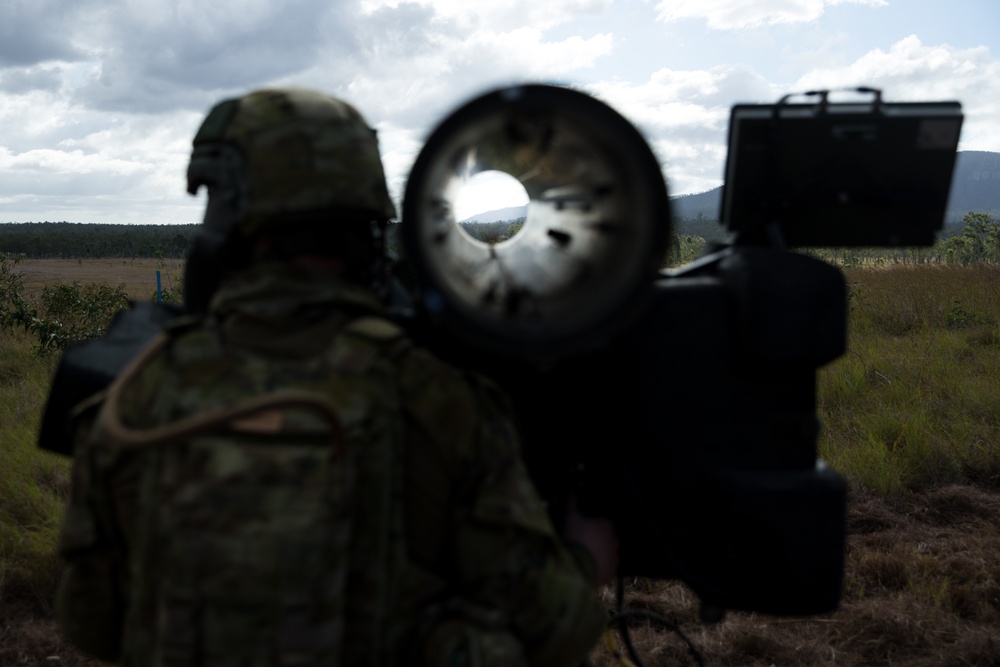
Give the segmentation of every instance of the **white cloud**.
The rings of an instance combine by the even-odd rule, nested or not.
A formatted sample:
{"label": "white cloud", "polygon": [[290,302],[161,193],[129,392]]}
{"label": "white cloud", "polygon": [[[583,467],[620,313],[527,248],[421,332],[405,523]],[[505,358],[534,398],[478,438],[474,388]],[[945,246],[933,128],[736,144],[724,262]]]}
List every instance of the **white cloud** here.
{"label": "white cloud", "polygon": [[390,191],[397,200],[401,199],[406,177],[421,144],[436,123],[469,99],[496,87],[529,81],[571,81],[614,50],[611,34],[575,35],[555,40],[536,27],[520,27],[504,33],[484,28],[464,32],[426,7],[406,2],[395,7],[384,5],[372,10],[363,24],[368,33],[359,39],[365,46],[352,56],[353,74],[345,81],[343,71],[330,73],[319,66],[290,81],[319,87],[351,100],[378,129]]}
{"label": "white cloud", "polygon": [[328,3],[324,0],[290,0],[278,4],[264,0],[231,0],[227,2],[199,3],[188,0],[167,3],[156,0],[128,0],[119,4],[104,0],[109,6],[93,7],[82,20],[87,28],[72,31],[73,42],[92,60],[101,63],[96,76],[79,89],[80,98],[94,108],[156,113],[169,109],[203,106],[223,95],[261,85],[265,81],[287,76],[312,65],[324,44],[337,47],[335,63],[357,48],[350,28],[357,14],[353,2]]}
{"label": "white cloud", "polygon": [[669,22],[687,19],[704,19],[709,28],[724,30],[751,28],[767,25],[789,24],[813,22],[821,17],[828,6],[844,4],[857,4],[877,7],[888,5],[887,0],[755,0],[751,3],[744,0],[663,0],[656,5],[659,20]]}
{"label": "white cloud", "polygon": [[[368,47],[355,56],[359,65],[349,82],[339,91],[357,104],[362,110],[377,109],[380,116],[392,122],[426,124],[468,97],[497,85],[526,80],[565,80],[590,67],[613,50],[613,40],[610,35],[574,36],[552,41],[537,27],[523,27],[504,32],[483,29],[467,33],[455,30],[452,24],[439,24],[431,14],[414,14],[412,7],[395,9],[407,19],[405,30],[393,27],[389,40],[364,40]],[[398,25],[398,19],[387,13],[379,16],[378,27]]]}
{"label": "white cloud", "polygon": [[[155,197],[164,202],[184,201],[183,172],[192,135],[202,114],[217,100],[267,85],[295,84],[315,87],[350,99],[379,130],[389,184],[398,199],[414,157],[431,126],[463,101],[489,87],[527,80],[566,80],[612,51],[613,41],[609,34],[575,34],[552,39],[544,29],[610,7],[610,0],[583,0],[491,2],[359,2],[355,0],[294,0],[278,5],[267,0],[231,0],[207,4],[186,0],[166,4],[157,0],[82,0],[61,42],[74,48],[47,52],[21,66],[0,70],[0,122],[20,130],[0,140],[7,153],[0,172],[19,202],[64,191],[67,197],[126,193],[129,198]],[[44,32],[44,21],[61,9],[59,0],[41,1],[33,11],[32,35]],[[127,184],[122,172],[136,167]]]}
{"label": "white cloud", "polygon": [[957,33],[934,33],[935,24],[913,4],[894,2],[886,11],[861,13],[899,19],[892,28],[921,34],[877,49],[885,32],[867,23],[849,30],[857,12],[831,10],[834,6],[885,7],[885,0],[549,0],[290,0],[282,4],[267,0],[0,0],[0,220],[69,219],[84,221],[195,222],[200,202],[184,194],[184,172],[194,131],[212,103],[262,86],[292,84],[313,87],[351,100],[377,129],[391,192],[400,198],[413,160],[433,126],[469,98],[493,87],[530,81],[566,83],[599,96],[639,127],[664,165],[672,193],[703,191],[721,184],[729,108],[736,102],[771,102],[787,91],[866,84],[884,88],[888,100],[959,99],[967,112],[962,148],[1000,151],[1000,65],[983,44],[996,44],[984,18],[969,16],[969,28]]}
{"label": "white cloud", "polygon": [[7,93],[17,94],[26,93],[37,90],[57,90],[62,82],[63,72],[61,67],[48,65],[37,65],[21,68],[12,68],[0,73],[0,91]]}
{"label": "white cloud", "polygon": [[638,85],[623,83],[606,83],[586,86],[587,90],[609,104],[637,126],[644,135],[662,164],[672,194],[700,192],[720,186],[726,150],[726,137],[730,108],[735,101],[749,102],[772,101],[778,94],[777,89],[748,67],[727,65],[705,70],[682,71],[663,69],[654,72],[646,82]]}
{"label": "white cloud", "polygon": [[822,88],[830,89],[865,85],[881,88],[887,101],[960,101],[966,116],[960,148],[1000,151],[1000,128],[997,123],[1000,118],[1000,61],[992,57],[986,47],[960,49],[945,44],[926,46],[914,35],[894,43],[888,51],[873,49],[847,67],[832,69],[816,69],[804,75],[790,87],[791,92]]}
{"label": "white cloud", "polygon": [[729,65],[703,70],[657,70],[646,82],[637,85],[620,82],[591,84],[585,88],[623,113],[640,128],[662,162],[671,192],[675,194],[705,191],[722,184],[730,108],[735,103],[773,102],[785,93],[824,88],[833,89],[866,85],[884,89],[886,101],[961,101],[966,117],[960,149],[1000,151],[1000,64],[985,47],[960,49],[945,45],[924,46],[913,35],[897,42],[887,51],[875,49],[843,67],[815,69],[789,85],[771,84],[749,66]]}
{"label": "white cloud", "polygon": [[370,121],[375,117],[388,125],[379,134],[390,192],[400,200],[406,177],[423,141],[437,123],[468,100],[493,88],[528,81],[567,80],[610,49],[610,38],[601,34],[585,40],[575,36],[559,43],[546,43],[537,31],[526,28],[509,34],[477,36],[469,41],[444,46],[443,51],[401,62],[390,72],[370,76],[368,72],[358,75],[342,92],[345,97],[355,102]]}
{"label": "white cloud", "polygon": [[91,3],[87,0],[68,5],[58,0],[4,0],[0,5],[0,66],[29,66],[56,59],[76,59],[82,55],[68,36],[75,32],[74,27],[82,10]]}
{"label": "white cloud", "polygon": [[498,32],[506,32],[526,25],[542,30],[570,21],[581,16],[596,15],[610,8],[614,0],[478,0],[474,3],[467,0],[416,0],[412,2],[400,2],[396,0],[361,0],[362,11],[370,14],[387,7],[396,8],[409,4],[431,9],[439,19],[452,22],[465,31],[492,30]]}
{"label": "white cloud", "polygon": [[191,139],[202,114],[187,112],[161,116],[102,113],[76,104],[66,91],[32,91],[23,95],[0,95],[0,124],[20,128],[16,136],[7,136],[0,148],[0,221],[59,219],[84,222],[197,222],[199,215],[184,193],[184,177]]}

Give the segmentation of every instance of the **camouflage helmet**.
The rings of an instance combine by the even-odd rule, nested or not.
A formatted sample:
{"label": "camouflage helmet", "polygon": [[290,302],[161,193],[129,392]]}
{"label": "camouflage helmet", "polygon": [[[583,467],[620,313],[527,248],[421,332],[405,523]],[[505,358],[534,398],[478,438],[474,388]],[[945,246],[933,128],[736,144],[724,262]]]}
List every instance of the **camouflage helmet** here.
{"label": "camouflage helmet", "polygon": [[396,216],[388,192],[374,132],[355,108],[342,101],[315,91],[296,88],[258,90],[239,98],[225,100],[213,107],[197,132],[188,173],[188,191],[194,194],[202,184],[210,187],[210,211],[216,192],[229,203],[224,206],[229,215],[206,215],[205,224],[225,236],[235,233],[251,237],[283,218],[326,212],[349,211],[383,221]]}

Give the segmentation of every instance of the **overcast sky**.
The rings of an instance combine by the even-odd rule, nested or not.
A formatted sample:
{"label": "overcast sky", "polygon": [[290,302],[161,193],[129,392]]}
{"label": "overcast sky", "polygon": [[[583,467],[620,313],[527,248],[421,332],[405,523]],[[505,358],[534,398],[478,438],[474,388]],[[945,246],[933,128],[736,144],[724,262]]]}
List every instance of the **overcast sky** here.
{"label": "overcast sky", "polygon": [[959,149],[1000,151],[1000,0],[417,0],[1,0],[0,19],[0,222],[53,221],[135,223],[199,223],[204,199],[186,196],[184,175],[192,137],[206,111],[218,100],[264,86],[291,84],[317,88],[353,102],[378,131],[391,192],[398,199],[417,151],[436,123],[470,97],[497,86],[523,82],[567,83],[598,96],[639,127],[661,162],[671,194],[696,193],[721,185],[729,107],[737,102],[773,102],[783,94],[816,88],[867,85],[883,88],[887,101],[959,100],[967,114]]}

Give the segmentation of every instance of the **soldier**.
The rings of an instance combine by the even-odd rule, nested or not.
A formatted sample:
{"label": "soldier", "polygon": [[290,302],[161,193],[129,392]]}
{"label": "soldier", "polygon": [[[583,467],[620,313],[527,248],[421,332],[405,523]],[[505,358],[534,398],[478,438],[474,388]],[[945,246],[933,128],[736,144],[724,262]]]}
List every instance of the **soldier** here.
{"label": "soldier", "polygon": [[312,91],[276,88],[221,102],[211,110],[197,134],[187,177],[190,193],[207,185],[209,196],[202,233],[187,265],[185,297],[191,315],[177,319],[129,365],[106,391],[80,407],[71,495],[59,546],[68,566],[57,596],[57,618],[72,642],[99,657],[126,665],[575,665],[585,658],[604,625],[595,587],[613,572],[616,543],[611,525],[572,513],[560,540],[527,476],[505,399],[490,381],[447,365],[411,342],[388,318],[371,286],[379,283],[385,224],[394,215],[373,132],[351,105]]}

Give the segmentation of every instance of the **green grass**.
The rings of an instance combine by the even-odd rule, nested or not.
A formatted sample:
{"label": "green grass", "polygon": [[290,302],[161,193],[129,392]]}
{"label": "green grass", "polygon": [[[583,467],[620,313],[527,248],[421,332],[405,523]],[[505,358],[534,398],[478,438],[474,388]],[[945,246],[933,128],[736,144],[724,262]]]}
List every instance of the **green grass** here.
{"label": "green grass", "polygon": [[1000,347],[1000,266],[910,267],[845,271],[850,290],[849,353],[819,373],[820,416],[825,425],[819,448],[824,457],[853,480],[883,495],[893,495],[905,489],[917,490],[938,484],[971,482],[1000,489]]}
{"label": "green grass", "polygon": [[[973,483],[985,488],[1000,488],[1000,267],[920,267],[846,270],[845,274],[851,289],[848,354],[819,372],[819,411],[824,427],[820,443],[820,454],[853,482],[889,498],[907,490],[922,490],[952,483]],[[0,331],[0,601],[49,601],[59,567],[54,554],[63,504],[68,487],[69,461],[37,450],[35,439],[56,358],[35,355],[31,336]]]}
{"label": "green grass", "polygon": [[58,567],[55,552],[59,524],[68,486],[69,460],[38,450],[35,441],[54,363],[52,358],[41,358],[32,351],[32,338],[25,335],[0,332],[0,500],[0,603],[27,602],[44,607],[49,603]]}

